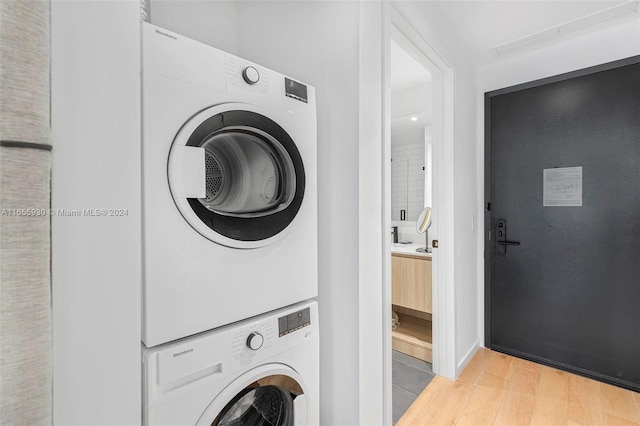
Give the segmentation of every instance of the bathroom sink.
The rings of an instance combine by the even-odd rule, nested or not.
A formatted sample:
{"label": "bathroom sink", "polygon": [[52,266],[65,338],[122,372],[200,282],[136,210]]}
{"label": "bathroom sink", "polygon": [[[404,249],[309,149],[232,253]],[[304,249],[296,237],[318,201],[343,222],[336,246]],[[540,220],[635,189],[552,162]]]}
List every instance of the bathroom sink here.
{"label": "bathroom sink", "polygon": [[430,257],[432,253],[420,253],[416,251],[419,247],[424,247],[424,244],[411,243],[409,244],[393,243],[391,246],[392,253],[400,253],[416,255],[421,256],[425,256]]}

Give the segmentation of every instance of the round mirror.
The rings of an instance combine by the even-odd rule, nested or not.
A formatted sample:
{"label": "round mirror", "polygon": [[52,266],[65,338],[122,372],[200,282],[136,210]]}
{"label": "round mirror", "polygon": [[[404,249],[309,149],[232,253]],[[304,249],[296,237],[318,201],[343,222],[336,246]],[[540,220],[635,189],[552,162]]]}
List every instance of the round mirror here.
{"label": "round mirror", "polygon": [[421,212],[418,217],[416,224],[418,233],[423,233],[427,231],[431,225],[431,208],[426,206]]}
{"label": "round mirror", "polygon": [[429,248],[428,238],[428,230],[431,225],[431,213],[432,209],[429,207],[425,207],[421,212],[418,217],[416,224],[417,232],[423,234],[421,233],[425,233],[425,247],[416,248],[416,252],[423,253],[431,253],[431,248]]}

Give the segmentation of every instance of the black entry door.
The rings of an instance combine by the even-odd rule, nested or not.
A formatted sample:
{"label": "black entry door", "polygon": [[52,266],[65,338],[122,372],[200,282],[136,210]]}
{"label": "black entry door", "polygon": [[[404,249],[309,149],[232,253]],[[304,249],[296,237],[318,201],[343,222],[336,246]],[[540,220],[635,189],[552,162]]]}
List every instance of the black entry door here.
{"label": "black entry door", "polygon": [[488,347],[640,391],[640,56],[628,59],[486,94],[486,227],[492,231],[485,236],[486,284],[486,342]]}

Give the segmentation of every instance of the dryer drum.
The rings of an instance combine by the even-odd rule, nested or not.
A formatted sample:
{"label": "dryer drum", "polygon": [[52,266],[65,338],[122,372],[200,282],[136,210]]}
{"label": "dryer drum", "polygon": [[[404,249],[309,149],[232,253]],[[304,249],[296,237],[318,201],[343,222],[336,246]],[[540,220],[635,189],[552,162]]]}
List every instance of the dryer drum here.
{"label": "dryer drum", "polygon": [[220,165],[220,161],[216,159],[215,155],[206,150],[205,154],[206,170],[206,192],[207,196],[206,200],[209,201],[217,196],[223,185],[224,176]]}
{"label": "dryer drum", "polygon": [[286,208],[291,201],[293,191],[287,188],[295,183],[292,161],[276,140],[266,140],[264,136],[237,129],[236,130],[219,132],[209,136],[201,145],[205,149],[206,173],[206,198],[198,199],[207,209],[223,215],[246,215]]}
{"label": "dryer drum", "polygon": [[241,392],[222,410],[221,414],[212,424],[212,426],[293,426],[293,402],[294,396],[282,387],[275,385],[269,385],[253,388],[246,388]]}

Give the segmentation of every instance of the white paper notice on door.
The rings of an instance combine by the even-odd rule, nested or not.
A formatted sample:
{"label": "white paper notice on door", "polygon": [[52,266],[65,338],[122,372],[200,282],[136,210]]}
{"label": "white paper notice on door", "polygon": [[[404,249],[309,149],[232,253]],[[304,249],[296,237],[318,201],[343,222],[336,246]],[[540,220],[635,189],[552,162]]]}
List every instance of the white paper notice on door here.
{"label": "white paper notice on door", "polygon": [[543,206],[582,206],[582,167],[568,167],[564,168],[543,169]]}

